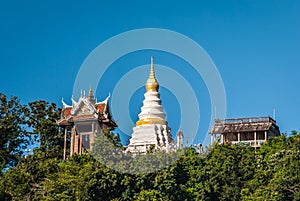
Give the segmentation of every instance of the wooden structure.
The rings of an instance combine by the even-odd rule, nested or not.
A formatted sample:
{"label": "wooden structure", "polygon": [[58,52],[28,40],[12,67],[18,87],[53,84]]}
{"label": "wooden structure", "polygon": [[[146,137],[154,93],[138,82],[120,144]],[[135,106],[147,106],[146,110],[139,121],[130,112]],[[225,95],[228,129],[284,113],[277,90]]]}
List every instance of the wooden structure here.
{"label": "wooden structure", "polygon": [[269,138],[272,137],[279,136],[280,134],[279,128],[276,124],[275,120],[268,116],[261,117],[242,118],[228,119],[223,119],[225,120],[215,119],[214,121],[214,125],[211,127],[209,132],[212,136],[212,141],[214,141],[219,135],[221,143],[228,143],[232,144],[241,143],[248,144],[253,147],[258,147]]}
{"label": "wooden structure", "polygon": [[84,152],[84,150],[90,151],[92,149],[92,145],[94,141],[94,137],[98,134],[103,132],[107,132],[116,128],[117,126],[110,113],[109,104],[108,105],[109,96],[104,101],[100,102],[95,102],[92,89],[90,89],[87,97],[81,94],[80,98],[77,103],[72,97],[72,106],[68,105],[62,100],[63,105],[61,117],[57,122],[58,125],[64,129],[64,159],[66,159],[66,153],[67,147],[70,147],[70,157],[74,154],[80,154]]}

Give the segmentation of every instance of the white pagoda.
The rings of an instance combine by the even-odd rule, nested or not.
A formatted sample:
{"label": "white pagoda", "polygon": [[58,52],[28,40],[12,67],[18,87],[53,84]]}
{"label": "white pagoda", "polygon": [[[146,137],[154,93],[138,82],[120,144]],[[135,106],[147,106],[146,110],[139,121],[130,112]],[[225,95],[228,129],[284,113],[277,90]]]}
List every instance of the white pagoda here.
{"label": "white pagoda", "polygon": [[166,150],[164,151],[168,152],[174,148],[174,142],[170,133],[170,128],[168,127],[168,123],[165,119],[166,115],[161,104],[160,94],[158,93],[159,85],[155,77],[154,69],[153,56],[151,59],[150,75],[146,83],[146,92],[144,96],[143,106],[141,107],[141,111],[139,115],[139,119],[136,123],[136,125],[133,129],[133,133],[126,151],[135,154],[145,154],[151,149]]}

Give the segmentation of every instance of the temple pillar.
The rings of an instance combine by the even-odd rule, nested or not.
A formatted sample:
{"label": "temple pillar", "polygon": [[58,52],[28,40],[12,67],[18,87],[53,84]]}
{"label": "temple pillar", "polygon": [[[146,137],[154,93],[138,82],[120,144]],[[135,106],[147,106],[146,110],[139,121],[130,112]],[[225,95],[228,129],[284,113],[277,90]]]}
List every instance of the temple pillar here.
{"label": "temple pillar", "polygon": [[268,136],[267,135],[267,131],[264,132],[265,136],[265,141],[266,141]]}
{"label": "temple pillar", "polygon": [[67,129],[68,131],[67,127],[65,127],[64,132],[64,145],[63,156],[63,160],[66,160],[66,153],[67,139]]}
{"label": "temple pillar", "polygon": [[77,154],[79,153],[79,146],[78,146],[79,144],[79,140],[78,135],[75,135],[75,139],[74,148],[74,153]]}
{"label": "temple pillar", "polygon": [[93,133],[89,135],[89,142],[90,146],[89,150],[92,150],[92,148],[94,141],[94,137],[95,133],[94,135]]}
{"label": "temple pillar", "polygon": [[257,146],[257,132],[255,130],[254,135],[254,145]]}
{"label": "temple pillar", "polygon": [[74,149],[75,135],[75,131],[76,133],[74,125],[71,130],[71,135],[70,150],[70,155],[71,157],[74,153]]}
{"label": "temple pillar", "polygon": [[80,133],[79,140],[79,153],[82,154],[83,152],[82,147],[83,141],[83,137]]}

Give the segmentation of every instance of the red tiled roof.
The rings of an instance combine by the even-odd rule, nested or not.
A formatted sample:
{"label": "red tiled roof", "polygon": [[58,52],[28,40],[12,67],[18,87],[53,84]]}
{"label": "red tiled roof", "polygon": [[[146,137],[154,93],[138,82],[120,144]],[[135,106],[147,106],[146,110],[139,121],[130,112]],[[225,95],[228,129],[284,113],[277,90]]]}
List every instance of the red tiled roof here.
{"label": "red tiled roof", "polygon": [[104,113],[105,103],[101,103],[96,105],[95,106],[96,110],[101,114],[103,114]]}
{"label": "red tiled roof", "polygon": [[67,117],[71,114],[71,112],[72,108],[70,107],[71,108],[66,108],[64,112],[64,116]]}

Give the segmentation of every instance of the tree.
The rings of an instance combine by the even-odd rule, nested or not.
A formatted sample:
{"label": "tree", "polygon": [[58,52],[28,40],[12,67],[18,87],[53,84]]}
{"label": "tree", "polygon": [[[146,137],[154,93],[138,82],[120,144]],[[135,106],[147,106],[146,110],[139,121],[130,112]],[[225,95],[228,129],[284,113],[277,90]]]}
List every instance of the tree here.
{"label": "tree", "polygon": [[5,167],[13,167],[23,155],[23,151],[27,146],[30,142],[30,136],[27,131],[26,120],[27,122],[26,111],[26,107],[20,103],[18,97],[14,96],[9,99],[6,95],[0,93],[0,167],[1,173]]}
{"label": "tree", "polygon": [[[290,137],[284,136],[275,137],[269,140],[256,150],[249,146],[239,144],[232,146],[228,145],[215,145],[210,152],[203,154],[197,154],[194,148],[181,149],[185,153],[174,163],[172,154],[167,155],[163,152],[157,151],[144,155],[137,155],[133,157],[120,153],[120,145],[119,137],[110,132],[97,136],[93,149],[96,153],[100,154],[99,158],[88,153],[80,155],[74,155],[65,161],[58,157],[49,157],[49,153],[54,152],[50,149],[35,151],[33,155],[21,158],[16,166],[6,171],[0,178],[0,200],[100,200],[123,201],[142,200],[232,200],[300,200],[300,134],[294,131]],[[118,169],[128,173],[117,172],[116,168],[110,168],[110,162],[118,162]],[[145,170],[135,175],[137,167]],[[47,144],[52,144],[50,139]]]}
{"label": "tree", "polygon": [[288,137],[284,135],[268,140],[267,143],[263,144],[256,153],[255,170],[253,178],[248,180],[247,184],[241,192],[243,200],[300,200],[300,172],[299,168],[300,164],[300,159],[299,155],[300,151],[300,135],[293,131],[292,130],[292,135]]}
{"label": "tree", "polygon": [[28,119],[27,123],[31,130],[32,135],[35,136],[36,141],[40,142],[40,150],[51,150],[55,152],[51,152],[55,156],[62,156],[63,152],[64,135],[62,131],[55,122],[60,118],[61,113],[61,109],[57,108],[55,103],[49,103],[43,100],[38,100],[40,101],[36,101],[28,103]]}

